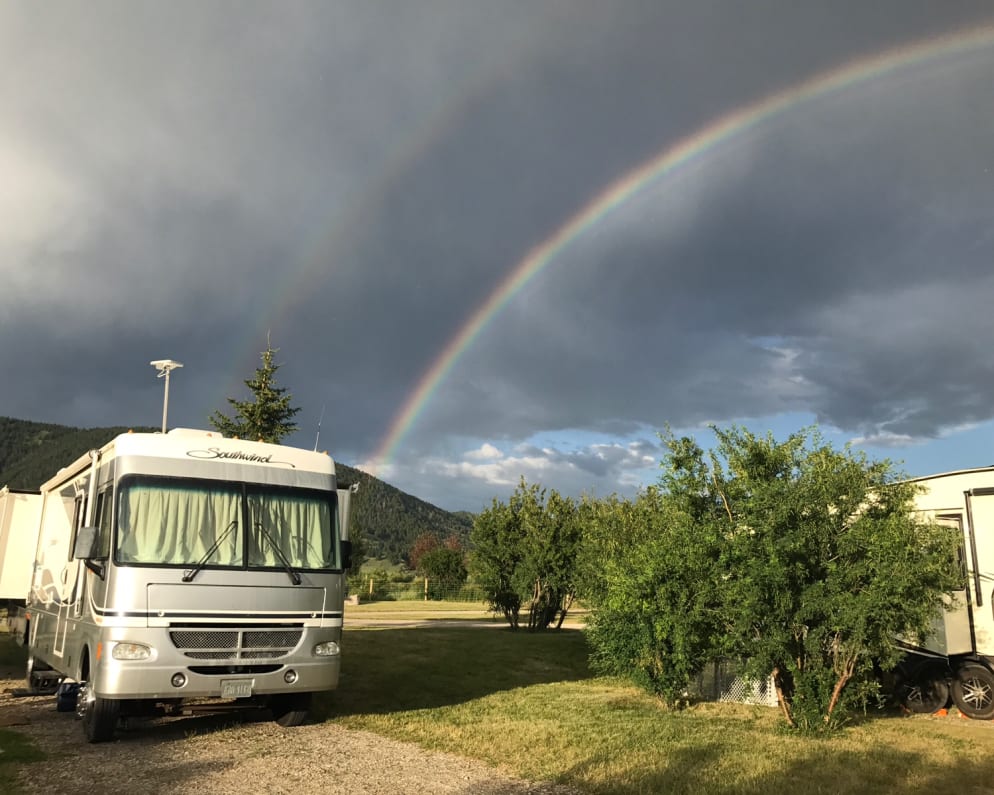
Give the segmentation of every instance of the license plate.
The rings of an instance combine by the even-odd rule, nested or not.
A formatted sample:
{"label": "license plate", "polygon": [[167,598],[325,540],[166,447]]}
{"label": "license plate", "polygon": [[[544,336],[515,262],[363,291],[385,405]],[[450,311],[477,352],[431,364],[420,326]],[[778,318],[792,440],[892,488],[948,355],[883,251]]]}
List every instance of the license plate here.
{"label": "license plate", "polygon": [[243,698],[252,696],[253,679],[221,679],[221,698]]}

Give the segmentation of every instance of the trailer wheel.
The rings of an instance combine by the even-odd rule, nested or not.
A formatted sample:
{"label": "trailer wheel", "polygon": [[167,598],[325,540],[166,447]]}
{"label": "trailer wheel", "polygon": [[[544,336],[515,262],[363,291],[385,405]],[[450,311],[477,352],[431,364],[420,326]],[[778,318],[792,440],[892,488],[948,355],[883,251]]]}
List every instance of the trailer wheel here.
{"label": "trailer wheel", "polygon": [[270,697],[269,704],[270,710],[276,723],[285,727],[299,726],[305,722],[309,714],[311,703],[312,693],[304,693],[282,694]]}
{"label": "trailer wheel", "polygon": [[105,742],[113,739],[120,712],[120,702],[95,696],[88,683],[84,682],[79,685],[76,711],[83,724],[84,731],[88,742],[93,743]]}
{"label": "trailer wheel", "polygon": [[946,706],[948,702],[950,693],[949,685],[943,678],[931,675],[927,672],[923,672],[921,677],[909,681],[903,684],[900,689],[900,701],[911,712],[919,714],[932,714]]}
{"label": "trailer wheel", "polygon": [[984,666],[977,664],[965,664],[957,671],[953,683],[953,697],[956,704],[962,713],[973,719],[987,720],[994,717],[994,674]]}

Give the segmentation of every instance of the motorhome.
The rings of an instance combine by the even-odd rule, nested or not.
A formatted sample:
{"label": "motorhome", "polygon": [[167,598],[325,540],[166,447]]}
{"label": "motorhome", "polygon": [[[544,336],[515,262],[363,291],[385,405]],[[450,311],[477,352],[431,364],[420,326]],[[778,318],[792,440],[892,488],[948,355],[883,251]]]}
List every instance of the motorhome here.
{"label": "motorhome", "polygon": [[963,588],[947,596],[947,609],[937,617],[931,632],[924,640],[904,643],[909,653],[903,666],[902,700],[909,709],[919,712],[933,712],[946,706],[950,697],[963,715],[978,719],[994,718],[994,466],[939,474],[914,480],[923,488],[914,501],[918,516],[949,526],[961,539],[960,562],[963,573]]}
{"label": "motorhome", "polygon": [[277,445],[226,438],[212,432],[176,429],[165,434],[127,433],[79,458],[41,486],[41,507],[34,564],[26,606],[29,686],[37,691],[60,679],[59,709],[77,711],[89,742],[111,740],[121,717],[254,705],[268,708],[279,723],[293,726],[305,720],[313,693],[334,689],[339,681],[343,604],[351,548],[348,536],[350,490],[338,488],[334,462],[325,454]]}
{"label": "motorhome", "polygon": [[41,502],[41,497],[39,493],[13,490],[5,486],[0,491],[0,602],[6,602],[9,611],[23,605],[30,585]]}

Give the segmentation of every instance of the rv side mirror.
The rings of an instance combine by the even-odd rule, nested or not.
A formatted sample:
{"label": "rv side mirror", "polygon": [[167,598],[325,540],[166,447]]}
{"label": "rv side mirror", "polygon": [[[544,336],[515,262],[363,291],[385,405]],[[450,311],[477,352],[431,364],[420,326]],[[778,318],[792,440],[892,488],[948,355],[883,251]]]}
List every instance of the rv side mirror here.
{"label": "rv side mirror", "polygon": [[341,541],[342,567],[343,571],[351,568],[352,562],[352,542],[346,539]]}
{"label": "rv side mirror", "polygon": [[98,528],[91,526],[86,526],[79,529],[76,536],[73,557],[77,559],[89,560],[93,558],[96,552],[95,548],[98,534]]}

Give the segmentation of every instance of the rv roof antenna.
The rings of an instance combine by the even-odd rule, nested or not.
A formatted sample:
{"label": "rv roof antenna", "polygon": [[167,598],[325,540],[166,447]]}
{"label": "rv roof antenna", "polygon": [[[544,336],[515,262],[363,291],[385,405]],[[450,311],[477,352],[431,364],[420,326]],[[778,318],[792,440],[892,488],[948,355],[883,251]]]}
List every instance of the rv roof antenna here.
{"label": "rv roof antenna", "polygon": [[325,410],[325,406],[323,404],[317,427],[317,431],[314,449],[314,452],[317,452],[318,448],[320,433],[321,424]]}
{"label": "rv roof antenna", "polygon": [[169,388],[169,375],[171,370],[183,367],[183,363],[168,359],[154,360],[149,363],[159,370],[158,375],[159,379],[164,377],[164,393],[162,423],[162,433],[166,434]]}

